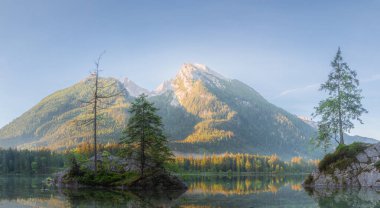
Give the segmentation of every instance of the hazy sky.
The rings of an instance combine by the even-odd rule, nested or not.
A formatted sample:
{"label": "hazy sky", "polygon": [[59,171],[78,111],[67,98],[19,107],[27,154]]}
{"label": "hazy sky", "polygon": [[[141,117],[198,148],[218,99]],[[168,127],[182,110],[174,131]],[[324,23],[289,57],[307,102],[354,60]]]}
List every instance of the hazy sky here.
{"label": "hazy sky", "polygon": [[112,76],[120,79],[127,76],[138,84],[152,90],[161,82],[174,76],[183,62],[203,63],[227,77],[238,79],[250,85],[270,101],[294,114],[309,116],[318,102],[324,94],[318,92],[318,85],[325,80],[330,70],[330,62],[340,45],[342,49],[344,58],[358,74],[365,99],[363,103],[370,113],[362,118],[366,124],[359,126],[351,133],[380,139],[380,71],[378,61],[380,57],[380,1],[354,1],[342,0],[332,1],[234,0],[192,0],[112,1],[80,0],[66,1],[46,0],[42,1],[32,0],[0,0],[0,126],[7,124],[54,91],[67,87],[86,77],[93,66],[93,61],[104,50],[108,51],[103,60],[104,76]]}

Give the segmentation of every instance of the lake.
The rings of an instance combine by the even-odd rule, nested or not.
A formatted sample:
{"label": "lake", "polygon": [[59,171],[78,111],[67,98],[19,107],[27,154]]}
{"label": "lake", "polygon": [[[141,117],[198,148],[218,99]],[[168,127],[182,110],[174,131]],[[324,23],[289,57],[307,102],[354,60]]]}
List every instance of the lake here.
{"label": "lake", "polygon": [[305,176],[235,176],[231,177],[209,176],[187,176],[183,178],[189,186],[189,190],[184,193],[173,192],[157,194],[147,193],[135,193],[123,191],[111,190],[82,189],[76,190],[50,188],[45,186],[42,182],[47,176],[0,176],[0,207],[47,207],[51,208],[58,207],[129,207],[202,208],[226,208],[236,207],[241,208],[250,207],[254,208],[261,207],[302,207],[302,208],[313,207],[380,207],[380,194],[379,190],[367,189],[329,190],[316,190],[306,191],[302,188],[301,184]]}

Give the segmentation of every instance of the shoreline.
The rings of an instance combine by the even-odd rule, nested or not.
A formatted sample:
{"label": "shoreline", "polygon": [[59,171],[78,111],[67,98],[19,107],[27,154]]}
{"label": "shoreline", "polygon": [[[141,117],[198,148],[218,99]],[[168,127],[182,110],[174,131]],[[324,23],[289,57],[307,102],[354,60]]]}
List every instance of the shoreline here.
{"label": "shoreline", "polygon": [[173,175],[180,176],[235,176],[280,176],[306,176],[310,174],[310,172],[294,173],[278,173],[258,172],[230,172],[232,173],[224,172],[182,172],[180,173],[172,173]]}

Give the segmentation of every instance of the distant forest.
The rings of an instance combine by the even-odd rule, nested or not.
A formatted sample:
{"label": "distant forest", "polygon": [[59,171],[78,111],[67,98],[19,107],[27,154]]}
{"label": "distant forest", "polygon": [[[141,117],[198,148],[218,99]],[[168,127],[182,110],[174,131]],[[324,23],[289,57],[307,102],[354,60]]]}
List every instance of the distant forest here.
{"label": "distant forest", "polygon": [[[172,162],[168,164],[169,169],[176,172],[183,173],[218,172],[223,172],[227,173],[231,172],[240,173],[246,172],[255,173],[302,173],[311,172],[318,164],[320,160],[306,160],[301,157],[294,157],[289,161],[283,161],[277,155],[265,156],[261,155],[224,153],[216,155],[190,156],[177,156],[173,158]],[[69,152],[56,152],[45,149],[39,150],[0,149],[0,174],[49,174],[69,166],[70,162],[70,158],[74,157],[80,162],[86,161],[93,155],[92,150],[92,146],[88,144],[80,144],[77,148]],[[99,145],[99,149],[104,152],[105,151],[118,155],[119,149],[117,144],[109,144],[105,145]]]}
{"label": "distant forest", "polygon": [[67,156],[63,154],[53,152],[49,150],[43,150],[33,151],[27,150],[5,149],[0,149],[0,174],[44,174],[51,173],[59,169],[64,167],[66,158]]}
{"label": "distant forest", "polygon": [[289,161],[283,161],[276,155],[266,156],[247,154],[239,154],[225,153],[227,154],[215,155],[205,155],[201,157],[191,157],[177,156],[175,159],[175,163],[178,172],[242,172],[265,173],[308,173],[315,169],[319,162],[319,160],[305,160],[301,157],[294,157]]}

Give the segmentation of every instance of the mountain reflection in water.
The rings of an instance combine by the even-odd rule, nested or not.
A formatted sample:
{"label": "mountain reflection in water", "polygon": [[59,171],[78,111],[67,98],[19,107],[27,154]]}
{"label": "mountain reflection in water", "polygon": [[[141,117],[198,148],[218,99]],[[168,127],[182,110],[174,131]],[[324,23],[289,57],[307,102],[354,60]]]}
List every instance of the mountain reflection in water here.
{"label": "mountain reflection in water", "polygon": [[94,189],[81,189],[75,190],[50,188],[43,186],[42,181],[46,176],[0,176],[0,207],[50,207],[54,208],[63,207],[145,207],[185,208],[225,208],[236,207],[240,208],[249,207],[340,207],[380,207],[380,195],[378,190],[372,189],[324,190],[304,190],[301,184],[305,176],[285,176],[281,177],[267,176],[243,176],[239,177],[197,176],[187,176],[183,178],[189,186],[189,190],[185,193],[177,192],[165,192],[161,193],[141,192],[134,192],[114,190]]}

